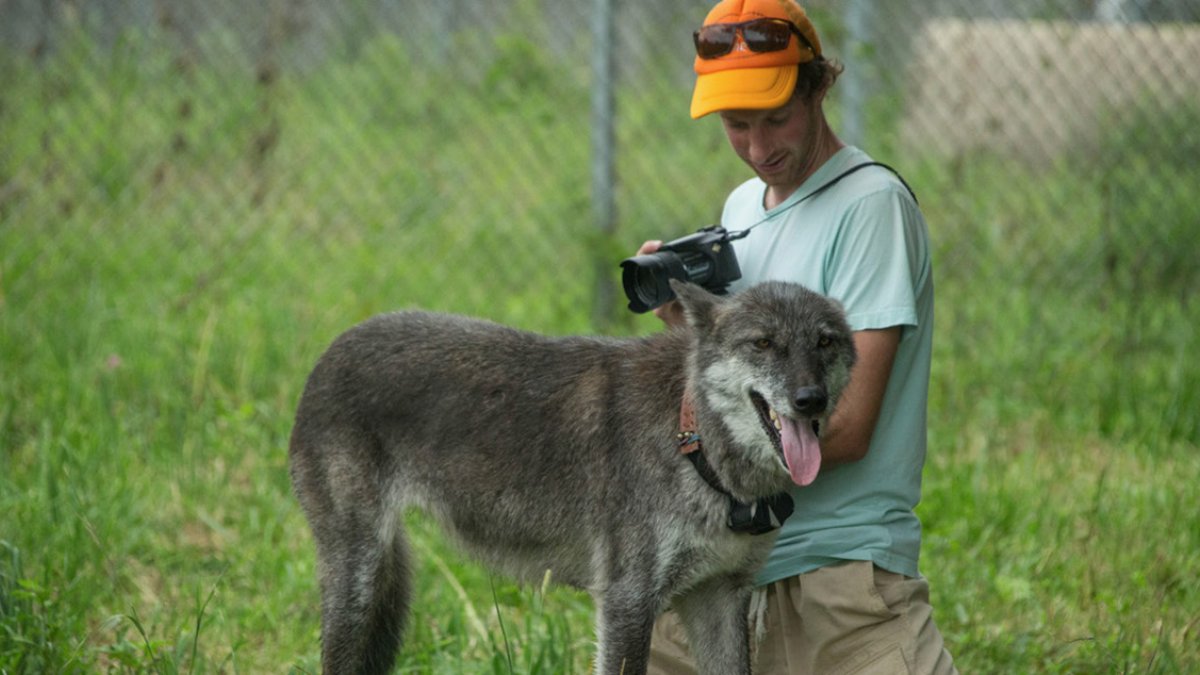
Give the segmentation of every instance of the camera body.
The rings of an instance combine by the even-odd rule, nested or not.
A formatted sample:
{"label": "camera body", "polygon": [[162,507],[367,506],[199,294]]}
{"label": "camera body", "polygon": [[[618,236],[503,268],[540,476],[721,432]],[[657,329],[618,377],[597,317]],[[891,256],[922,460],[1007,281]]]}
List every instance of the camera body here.
{"label": "camera body", "polygon": [[672,278],[697,284],[715,294],[725,294],[730,283],[740,278],[741,274],[729,233],[720,225],[713,225],[664,244],[654,253],[631,257],[621,261],[623,286],[629,302],[628,308],[637,314],[647,312],[675,298],[668,281]]}

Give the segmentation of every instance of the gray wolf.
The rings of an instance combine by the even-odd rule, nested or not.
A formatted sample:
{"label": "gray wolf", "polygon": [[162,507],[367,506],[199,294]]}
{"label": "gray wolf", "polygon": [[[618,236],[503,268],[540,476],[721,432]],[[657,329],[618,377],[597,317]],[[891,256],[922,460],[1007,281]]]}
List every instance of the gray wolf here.
{"label": "gray wolf", "polygon": [[[386,673],[394,664],[411,604],[410,555],[399,516],[406,507],[421,507],[479,561],[520,580],[540,581],[548,569],[555,580],[588,590],[596,602],[597,674],[608,675],[645,673],[653,622],[670,606],[682,619],[702,674],[749,674],[748,606],[753,576],[775,541],[773,532],[754,534],[732,529],[732,510],[812,480],[819,465],[818,430],[835,406],[855,359],[851,333],[839,305],[798,285],[770,281],[729,297],[714,296],[695,285],[672,282],[686,316],[687,326],[645,338],[547,337],[465,317],[419,312],[392,313],[371,318],[337,338],[312,370],[299,404],[289,448],[293,485],[316,542],[322,608],[322,663],[326,673]],[[679,451],[682,420],[701,438],[700,461]]]}

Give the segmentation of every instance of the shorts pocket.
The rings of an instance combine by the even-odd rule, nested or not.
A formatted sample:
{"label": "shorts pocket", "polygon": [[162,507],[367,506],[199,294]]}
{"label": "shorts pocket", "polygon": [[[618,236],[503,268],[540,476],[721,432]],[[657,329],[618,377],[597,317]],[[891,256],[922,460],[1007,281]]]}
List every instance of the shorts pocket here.
{"label": "shorts pocket", "polygon": [[910,675],[912,671],[904,656],[902,648],[896,644],[892,644],[885,649],[869,657],[865,661],[848,664],[845,669],[839,669],[836,675]]}
{"label": "shorts pocket", "polygon": [[869,562],[850,563],[855,566],[854,576],[855,582],[863,591],[863,597],[867,599],[864,608],[881,619],[891,619],[901,616],[902,612],[897,610],[890,605],[877,577],[877,567]]}

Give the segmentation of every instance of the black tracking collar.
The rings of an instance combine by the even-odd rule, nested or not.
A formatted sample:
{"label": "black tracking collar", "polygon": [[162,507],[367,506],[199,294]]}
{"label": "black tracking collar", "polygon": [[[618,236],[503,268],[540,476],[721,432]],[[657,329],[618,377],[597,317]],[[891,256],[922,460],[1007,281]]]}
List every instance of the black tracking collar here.
{"label": "black tracking collar", "polygon": [[762,498],[750,503],[739,501],[723,486],[706,458],[700,445],[699,435],[694,432],[680,432],[680,447],[694,444],[695,448],[685,454],[702,478],[710,487],[728,498],[730,507],[727,525],[733,532],[755,535],[764,534],[779,528],[795,509],[792,497],[786,492]]}

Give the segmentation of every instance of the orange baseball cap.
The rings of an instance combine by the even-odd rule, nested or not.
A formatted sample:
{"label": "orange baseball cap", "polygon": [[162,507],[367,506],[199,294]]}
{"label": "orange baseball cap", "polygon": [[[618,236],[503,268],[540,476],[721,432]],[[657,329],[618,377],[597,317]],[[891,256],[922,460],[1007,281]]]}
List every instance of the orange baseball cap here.
{"label": "orange baseball cap", "polygon": [[708,14],[703,25],[737,23],[762,18],[774,18],[791,22],[807,40],[812,49],[792,35],[786,48],[780,51],[754,52],[747,49],[740,36],[731,53],[712,59],[695,58],[694,69],[698,76],[693,95],[690,112],[692,118],[699,118],[715,111],[741,109],[768,109],[781,106],[791,97],[797,78],[797,65],[808,62],[821,55],[821,45],[815,29],[802,7],[792,0],[722,0]]}

